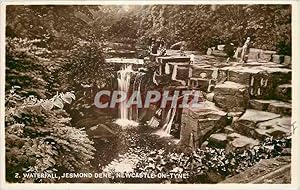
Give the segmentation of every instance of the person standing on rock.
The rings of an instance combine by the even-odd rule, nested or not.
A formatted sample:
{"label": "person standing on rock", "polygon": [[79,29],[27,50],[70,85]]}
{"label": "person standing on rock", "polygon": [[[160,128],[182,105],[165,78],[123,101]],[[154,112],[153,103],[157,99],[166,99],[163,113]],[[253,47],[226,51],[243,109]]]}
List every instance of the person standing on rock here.
{"label": "person standing on rock", "polygon": [[248,61],[248,57],[250,46],[250,37],[247,37],[247,39],[244,44],[242,48],[242,50],[240,62],[242,63],[246,63]]}
{"label": "person standing on rock", "polygon": [[165,41],[161,39],[160,38],[159,45],[159,55],[164,56],[166,55],[166,48]]}
{"label": "person standing on rock", "polygon": [[186,48],[187,43],[185,42],[187,41],[182,41],[178,42],[174,44],[169,48],[172,49],[179,49],[180,50],[180,54],[181,56],[185,56],[185,53],[184,52]]}

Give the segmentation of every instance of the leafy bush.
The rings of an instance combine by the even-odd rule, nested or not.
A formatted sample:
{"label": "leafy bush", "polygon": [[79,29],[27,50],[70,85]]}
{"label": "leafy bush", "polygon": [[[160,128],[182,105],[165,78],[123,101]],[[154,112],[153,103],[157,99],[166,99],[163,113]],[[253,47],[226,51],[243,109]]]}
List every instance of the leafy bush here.
{"label": "leafy bush", "polygon": [[[85,131],[81,129],[77,129],[70,126],[70,119],[63,108],[65,103],[70,104],[76,97],[70,92],[58,94],[50,99],[39,99],[33,96],[26,98],[15,93],[16,87],[9,91],[11,92],[6,94],[5,103],[6,110],[5,115],[5,132],[6,154],[6,179],[10,182],[51,182],[57,179],[52,178],[40,179],[25,179],[22,174],[27,172],[34,173],[58,173],[79,170],[90,167],[90,161],[93,157],[94,151],[93,142],[89,140]],[[15,179],[17,173],[20,177]]]}
{"label": "leafy bush", "polygon": [[45,98],[51,96],[53,92],[55,92],[59,89],[54,85],[52,84],[55,83],[55,79],[52,74],[61,66],[57,62],[53,60],[52,56],[53,56],[52,52],[45,48],[39,47],[35,44],[41,41],[37,39],[33,40],[17,38],[11,38],[7,37],[6,40],[6,90],[8,91],[14,86],[18,86],[23,87],[17,92],[21,95],[27,96],[30,95],[34,95],[40,98]]}
{"label": "leafy bush", "polygon": [[101,44],[94,42],[84,42],[82,43],[78,43],[70,52],[68,56],[68,62],[65,66],[65,71],[69,73],[70,84],[79,85],[86,85],[95,86],[99,88],[105,87],[109,85],[113,76],[114,69],[114,65],[106,62]]}

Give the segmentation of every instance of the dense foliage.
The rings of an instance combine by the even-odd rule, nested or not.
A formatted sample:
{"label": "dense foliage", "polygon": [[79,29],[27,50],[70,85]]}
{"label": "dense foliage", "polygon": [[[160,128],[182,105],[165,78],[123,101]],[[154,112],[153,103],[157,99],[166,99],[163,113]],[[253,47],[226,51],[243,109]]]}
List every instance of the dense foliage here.
{"label": "dense foliage", "polygon": [[240,47],[248,36],[252,37],[254,42],[253,46],[259,48],[277,50],[286,49],[283,53],[290,54],[291,42],[291,7],[284,5],[198,5],[196,6],[155,5],[145,7],[145,11],[141,12],[142,18],[140,24],[141,32],[145,37],[154,36],[163,36],[165,40],[171,44],[177,41],[186,40],[191,49],[205,50],[209,47],[220,44],[233,42]]}
{"label": "dense foliage", "polygon": [[59,48],[71,48],[79,39],[88,41],[95,40],[106,40],[120,42],[135,42],[137,38],[142,43],[146,43],[148,37],[163,37],[169,46],[173,43],[182,40],[187,40],[189,49],[200,50],[205,50],[209,47],[224,43],[234,42],[236,46],[241,46],[248,36],[252,37],[254,47],[265,49],[276,50],[283,54],[291,54],[291,5],[153,5],[133,6],[129,5],[117,6],[111,5],[107,6],[8,6],[7,23],[7,36],[27,37],[31,39],[38,38],[44,40],[44,45]]}
{"label": "dense foliage", "polygon": [[46,48],[38,47],[36,44],[42,40],[36,39],[31,40],[19,38],[9,38],[9,36],[6,40],[6,91],[8,91],[14,86],[18,86],[23,87],[17,92],[21,95],[27,96],[30,95],[34,95],[40,98],[45,98],[53,95],[53,93],[57,91],[58,87],[55,83],[56,80],[55,75],[51,75],[59,68],[59,64],[51,58],[53,53]]}
{"label": "dense foliage", "polygon": [[153,173],[157,174],[162,172],[167,173],[188,174],[189,178],[187,179],[175,178],[167,180],[177,183],[185,181],[188,182],[210,183],[217,179],[211,179],[210,174],[213,173],[215,177],[220,176],[221,178],[237,174],[254,165],[262,159],[269,159],[278,156],[283,155],[283,149],[291,147],[291,139],[287,137],[280,139],[267,138],[258,145],[249,150],[233,151],[228,152],[224,149],[220,149],[208,147],[204,149],[198,149],[191,153],[185,153],[167,152],[160,150],[156,150],[150,153],[145,160],[140,160],[135,169],[136,172],[140,172]]}
{"label": "dense foliage", "polygon": [[69,53],[67,62],[64,66],[66,74],[69,74],[69,82],[75,86],[78,85],[84,85],[95,86],[99,88],[99,89],[111,85],[111,81],[113,78],[113,73],[114,65],[106,62],[101,44],[95,43],[91,43],[88,42],[84,43],[77,43]]}
{"label": "dense foliage", "polygon": [[76,97],[70,92],[58,94],[50,99],[39,99],[33,96],[23,97],[15,93],[16,86],[10,92],[6,94],[5,111],[5,119],[6,165],[6,177],[9,182],[22,182],[26,181],[37,182],[48,182],[58,180],[54,178],[48,178],[44,179],[40,178],[24,178],[23,173],[60,173],[68,171],[77,171],[90,166],[90,161],[93,157],[94,151],[93,142],[89,140],[84,130],[71,127],[70,122],[71,119],[63,108],[65,103],[70,104]]}

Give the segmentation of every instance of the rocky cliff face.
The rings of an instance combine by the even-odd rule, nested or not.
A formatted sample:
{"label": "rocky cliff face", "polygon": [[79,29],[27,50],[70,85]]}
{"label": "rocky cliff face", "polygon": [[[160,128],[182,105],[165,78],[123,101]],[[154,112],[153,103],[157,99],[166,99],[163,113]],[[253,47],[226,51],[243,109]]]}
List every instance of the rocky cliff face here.
{"label": "rocky cliff face", "polygon": [[[226,63],[218,60],[212,56],[196,56],[194,64],[190,64],[185,58],[189,56],[189,52],[187,52],[185,57],[174,56],[167,57],[157,57],[156,59],[160,64],[160,74],[165,74],[169,75],[172,81],[177,81],[179,85],[184,86],[188,89],[199,90],[205,94],[205,99],[203,108],[199,109],[193,109],[187,108],[183,109],[181,116],[180,139],[180,144],[184,150],[198,148],[208,146],[222,147],[229,151],[250,148],[266,137],[271,137],[278,138],[290,135],[291,121],[291,70],[284,64],[263,61],[247,63],[243,65],[235,62]],[[271,60],[272,56],[267,59]]]}

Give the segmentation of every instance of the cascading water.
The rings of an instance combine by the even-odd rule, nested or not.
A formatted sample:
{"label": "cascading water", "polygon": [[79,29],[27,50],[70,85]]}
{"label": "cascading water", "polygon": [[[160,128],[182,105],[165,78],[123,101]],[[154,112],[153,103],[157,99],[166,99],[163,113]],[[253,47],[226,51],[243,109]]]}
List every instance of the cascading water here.
{"label": "cascading water", "polygon": [[176,112],[176,108],[171,108],[169,112],[171,112],[172,109],[172,112],[171,117],[168,122],[168,124],[167,122],[163,128],[164,132],[169,135],[170,135],[171,129],[174,119]]}
{"label": "cascading water", "polygon": [[[131,77],[134,72],[132,68],[132,65],[127,65],[124,67],[119,71],[118,72],[118,90],[121,91],[126,92],[127,96],[130,88],[130,83]],[[132,127],[138,126],[138,123],[132,120],[131,121],[131,116],[129,110],[129,109],[126,104],[127,100],[126,98],[126,100],[120,103],[119,112],[120,110],[120,118],[116,120],[116,122],[115,123],[123,127],[134,126]]]}
{"label": "cascading water", "polygon": [[167,136],[171,136],[171,131],[172,125],[176,114],[177,108],[176,110],[177,106],[176,104],[175,106],[169,109],[167,115],[166,120],[164,121],[166,121],[162,128],[158,131],[157,130],[156,134],[163,137]]}

